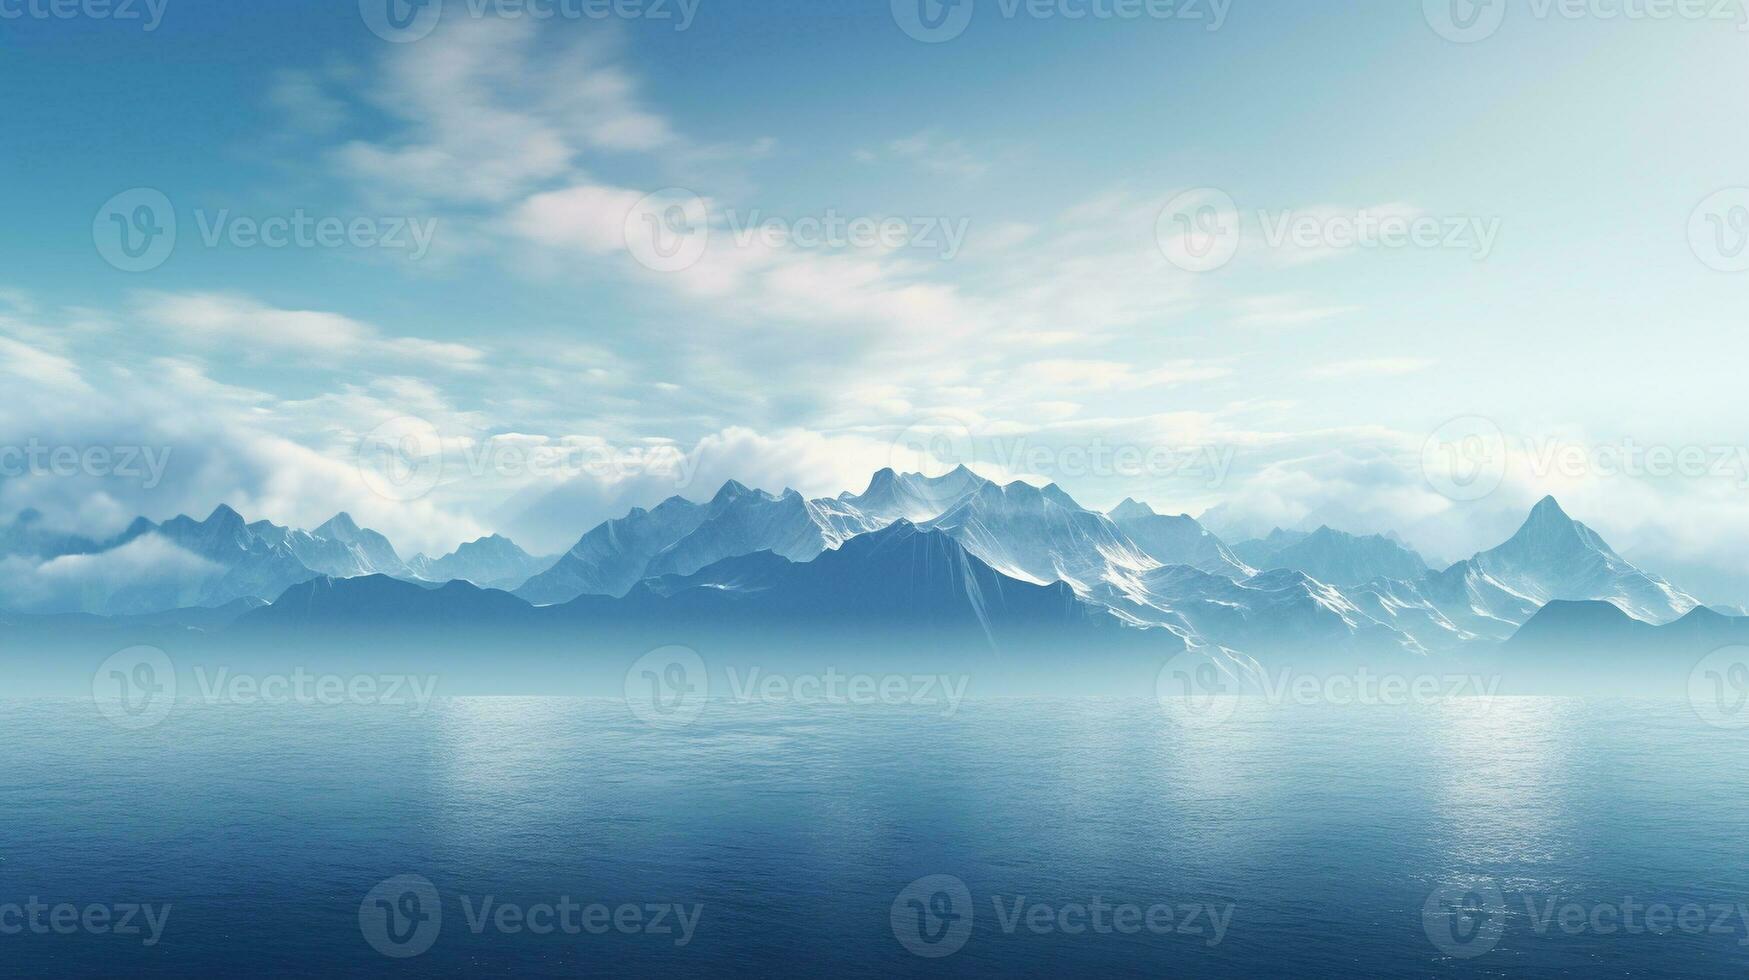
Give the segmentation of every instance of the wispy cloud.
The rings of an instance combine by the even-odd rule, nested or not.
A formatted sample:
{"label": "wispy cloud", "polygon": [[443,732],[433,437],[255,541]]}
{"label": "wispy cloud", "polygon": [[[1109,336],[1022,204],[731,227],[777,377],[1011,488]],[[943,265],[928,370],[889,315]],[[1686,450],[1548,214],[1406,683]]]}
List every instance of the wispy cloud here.
{"label": "wispy cloud", "polygon": [[1316,380],[1326,380],[1368,377],[1387,377],[1405,375],[1426,370],[1434,366],[1436,362],[1428,359],[1403,357],[1355,359],[1328,363],[1311,368],[1306,373],[1307,377]]}

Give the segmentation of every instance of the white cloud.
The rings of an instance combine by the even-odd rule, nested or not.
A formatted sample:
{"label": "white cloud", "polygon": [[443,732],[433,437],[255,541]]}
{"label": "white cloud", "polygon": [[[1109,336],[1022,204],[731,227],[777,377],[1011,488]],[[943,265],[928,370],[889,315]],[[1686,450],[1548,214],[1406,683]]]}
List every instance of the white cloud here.
{"label": "white cloud", "polygon": [[1422,358],[1395,357],[1356,359],[1327,363],[1306,370],[1306,377],[1317,380],[1335,380],[1368,377],[1393,377],[1419,372],[1432,367],[1437,362]]}
{"label": "white cloud", "polygon": [[319,358],[378,358],[389,361],[406,361],[453,370],[469,371],[481,369],[486,352],[466,344],[407,337],[384,337],[375,327],[339,314],[319,311],[275,309],[245,296],[219,293],[177,293],[147,292],[137,296],[137,310],[149,321],[174,333],[180,339],[200,347],[238,347],[246,353],[279,352]]}

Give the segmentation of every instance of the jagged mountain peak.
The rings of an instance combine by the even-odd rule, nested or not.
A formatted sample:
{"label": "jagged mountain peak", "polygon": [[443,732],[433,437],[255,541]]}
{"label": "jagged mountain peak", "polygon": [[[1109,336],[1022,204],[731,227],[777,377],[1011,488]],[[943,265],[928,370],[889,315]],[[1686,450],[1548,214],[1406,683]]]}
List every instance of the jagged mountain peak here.
{"label": "jagged mountain peak", "polygon": [[345,542],[349,542],[360,533],[360,527],[348,513],[343,511],[338,513],[317,528],[312,532],[315,536]]}
{"label": "jagged mountain peak", "polygon": [[202,523],[209,525],[232,525],[243,526],[245,522],[241,514],[228,504],[222,503],[216,507]]}
{"label": "jagged mountain peak", "polygon": [[711,500],[711,504],[723,504],[732,502],[740,498],[747,496],[753,492],[743,484],[735,480],[731,479],[725,482]]}
{"label": "jagged mountain peak", "polygon": [[1127,497],[1110,511],[1107,515],[1118,521],[1144,519],[1149,517],[1160,516],[1147,504],[1131,497]]}

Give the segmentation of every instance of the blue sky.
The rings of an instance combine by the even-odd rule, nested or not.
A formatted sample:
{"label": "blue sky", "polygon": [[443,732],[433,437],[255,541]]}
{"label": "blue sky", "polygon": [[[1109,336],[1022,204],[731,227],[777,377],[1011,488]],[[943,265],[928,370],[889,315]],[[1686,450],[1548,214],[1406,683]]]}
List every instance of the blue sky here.
{"label": "blue sky", "polygon": [[[722,479],[835,494],[888,462],[929,468],[966,457],[992,475],[1056,480],[1093,507],[1135,496],[1242,530],[1327,521],[1354,531],[1394,529],[1441,559],[1490,544],[1548,491],[1637,559],[1698,591],[1735,589],[1730,557],[1748,542],[1740,371],[1746,273],[1727,271],[1749,191],[1749,38],[1740,4],[1708,6],[1703,17],[1627,17],[1645,5],[1506,3],[1497,30],[1469,44],[1440,35],[1437,4],[1160,4],[1173,17],[1064,17],[1088,5],[975,3],[958,37],[924,44],[903,32],[904,3],[700,2],[684,31],[679,0],[634,6],[645,16],[528,18],[449,0],[428,37],[392,44],[366,26],[373,0],[316,7],[165,0],[157,25],[0,3],[10,153],[0,156],[0,365],[18,391],[0,414],[11,443],[172,447],[161,482],[100,474],[0,481],[0,510],[32,506],[88,530],[230,502],[248,514],[308,526],[345,507],[410,550],[441,548],[494,529],[555,551],[595,521],[672,493],[706,497]],[[1162,211],[1211,188],[1231,198],[1240,231],[1232,261],[1201,273],[1175,264]],[[178,226],[174,249],[143,272],[116,268],[104,209],[136,188],[161,193]],[[1447,492],[1424,460],[1455,419],[1501,438],[1499,485],[1480,498]],[[384,492],[357,463],[383,430],[435,443],[442,471],[426,493]],[[648,268],[626,235],[675,203],[702,255],[680,270]],[[252,227],[301,214],[368,230],[332,247],[251,244]],[[1439,231],[1438,244],[1377,248],[1340,244],[1340,231],[1383,217]],[[899,219],[905,244],[816,242],[807,219]],[[1607,466],[1623,451],[1695,451],[1681,470]],[[1119,473],[1084,460],[1117,446],[1157,460]],[[523,465],[540,453],[615,463],[585,472]],[[371,244],[406,227],[429,229],[429,247]],[[1273,229],[1305,226],[1311,246],[1274,241]],[[765,218],[783,222],[770,238],[737,233]]]}

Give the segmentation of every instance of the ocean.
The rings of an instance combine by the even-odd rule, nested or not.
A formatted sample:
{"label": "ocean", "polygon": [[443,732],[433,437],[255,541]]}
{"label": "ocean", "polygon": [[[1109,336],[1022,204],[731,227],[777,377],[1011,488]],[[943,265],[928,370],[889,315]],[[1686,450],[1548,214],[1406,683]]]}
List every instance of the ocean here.
{"label": "ocean", "polygon": [[653,976],[658,975],[1358,977],[1523,976],[1742,977],[1749,962],[1749,730],[1707,725],[1687,703],[1477,697],[1403,706],[1245,703],[1228,718],[1199,723],[1146,700],[970,700],[953,706],[714,700],[690,718],[657,724],[613,700],[442,697],[422,705],[178,703],[160,722],[138,729],[116,723],[89,700],[0,701],[0,959],[9,975]]}

